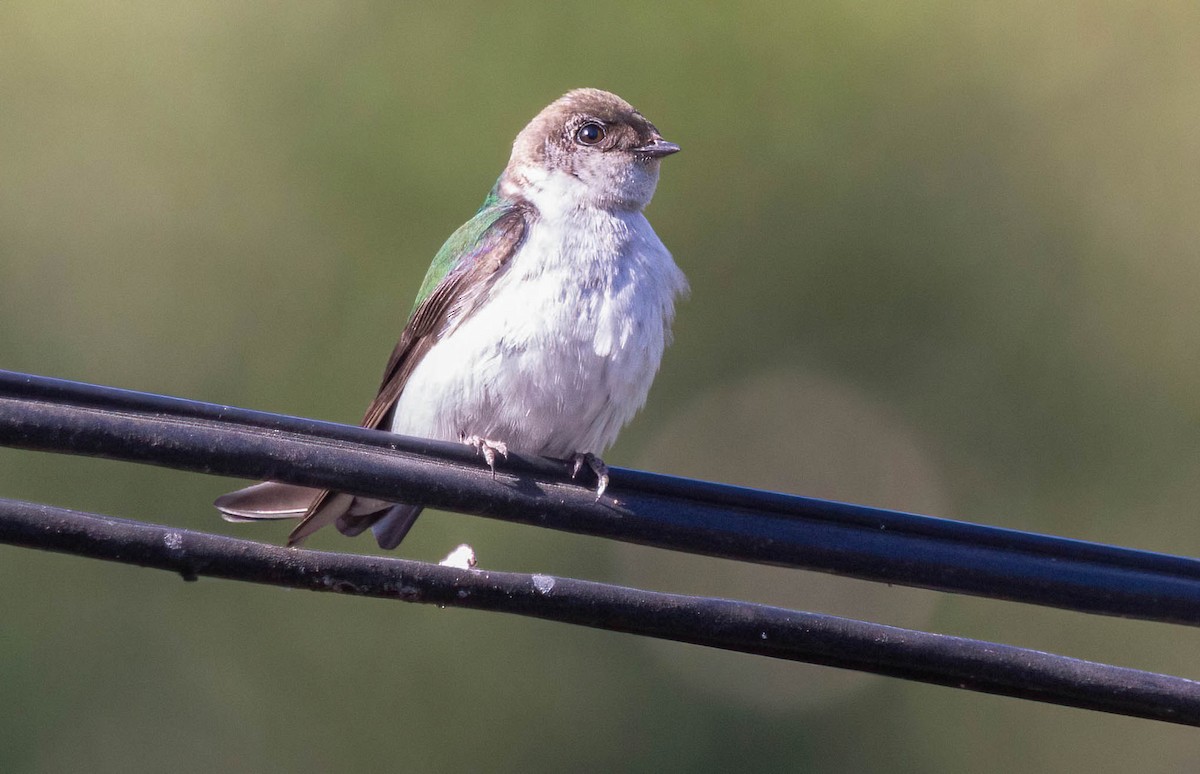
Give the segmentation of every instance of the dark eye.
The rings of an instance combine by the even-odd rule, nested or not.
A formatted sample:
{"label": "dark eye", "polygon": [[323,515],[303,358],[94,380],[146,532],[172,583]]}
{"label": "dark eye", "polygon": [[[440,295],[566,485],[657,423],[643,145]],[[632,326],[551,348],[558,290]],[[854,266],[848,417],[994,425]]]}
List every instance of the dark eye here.
{"label": "dark eye", "polygon": [[604,139],[605,133],[604,127],[600,123],[594,122],[589,122],[582,125],[576,132],[576,141],[583,145],[595,145]]}

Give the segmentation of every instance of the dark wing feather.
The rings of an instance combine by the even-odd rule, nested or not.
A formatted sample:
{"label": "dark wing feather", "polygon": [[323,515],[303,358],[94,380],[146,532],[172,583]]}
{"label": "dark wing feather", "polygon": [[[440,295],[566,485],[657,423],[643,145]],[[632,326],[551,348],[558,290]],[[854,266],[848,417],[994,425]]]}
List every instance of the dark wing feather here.
{"label": "dark wing feather", "polygon": [[[481,236],[474,246],[463,254],[456,264],[416,307],[387,363],[379,392],[366,411],[361,426],[379,429],[385,425],[413,370],[432,346],[470,316],[486,300],[488,292],[524,239],[527,229],[528,210],[523,205],[513,204],[507,206]],[[323,491],[313,501],[301,521],[289,536],[288,545],[295,545],[320,528],[344,515],[352,503]]]}

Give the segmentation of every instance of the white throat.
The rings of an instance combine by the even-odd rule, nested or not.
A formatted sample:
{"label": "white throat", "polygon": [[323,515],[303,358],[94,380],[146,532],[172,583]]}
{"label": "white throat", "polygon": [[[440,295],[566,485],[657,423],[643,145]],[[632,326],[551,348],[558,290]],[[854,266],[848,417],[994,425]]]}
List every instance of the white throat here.
{"label": "white throat", "polygon": [[526,200],[534,205],[544,219],[553,220],[577,210],[593,208],[616,214],[620,212],[639,212],[649,203],[657,186],[658,167],[632,163],[613,167],[607,166],[577,169],[572,172],[530,164],[524,164],[506,171],[500,191],[509,198]]}

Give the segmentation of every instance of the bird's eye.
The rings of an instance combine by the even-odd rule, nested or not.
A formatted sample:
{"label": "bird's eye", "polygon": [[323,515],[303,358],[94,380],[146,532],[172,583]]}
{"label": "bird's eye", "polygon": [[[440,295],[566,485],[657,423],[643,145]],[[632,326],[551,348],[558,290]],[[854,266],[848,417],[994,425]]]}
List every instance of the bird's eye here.
{"label": "bird's eye", "polygon": [[595,145],[604,139],[605,135],[604,127],[600,123],[594,122],[589,122],[582,125],[577,131],[575,136],[578,143],[589,146]]}

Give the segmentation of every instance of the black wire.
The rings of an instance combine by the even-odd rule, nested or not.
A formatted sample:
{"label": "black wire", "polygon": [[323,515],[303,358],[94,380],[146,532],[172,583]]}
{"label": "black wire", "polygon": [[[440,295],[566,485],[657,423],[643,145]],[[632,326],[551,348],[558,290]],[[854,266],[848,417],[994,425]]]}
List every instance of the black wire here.
{"label": "black wire", "polygon": [[561,577],[453,568],[406,560],[281,548],[242,540],[9,500],[0,500],[0,542],[173,571],[190,580],[203,576],[508,613],[779,658],[850,669],[1031,700],[1195,726],[1200,725],[1200,682],[1090,662],[1021,648],[743,602],[653,592]]}
{"label": "black wire", "polygon": [[1200,625],[1200,561],[1006,529],[613,468],[609,494],[598,504],[589,489],[569,481],[566,464],[511,455],[494,479],[469,450],[460,445],[405,438],[383,432],[0,371],[0,445],[97,456],[248,478],[269,478],[388,499],[410,501],[517,522],[684,551],[769,564],[819,570],[871,580],[1148,620]]}

